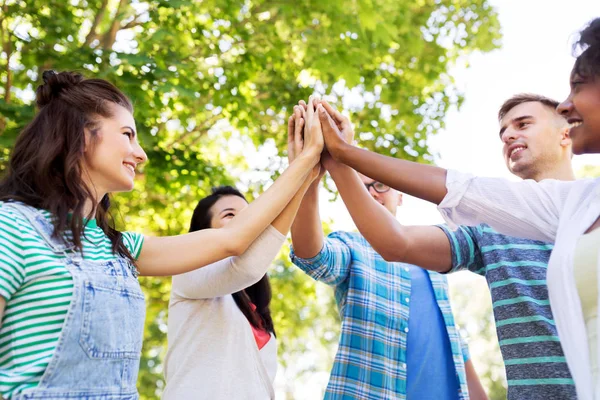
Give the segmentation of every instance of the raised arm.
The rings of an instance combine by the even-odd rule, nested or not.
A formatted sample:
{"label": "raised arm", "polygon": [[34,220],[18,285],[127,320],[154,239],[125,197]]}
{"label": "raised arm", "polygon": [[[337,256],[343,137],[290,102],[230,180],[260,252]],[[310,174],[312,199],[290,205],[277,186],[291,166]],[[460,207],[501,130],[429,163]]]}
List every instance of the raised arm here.
{"label": "raised arm", "polygon": [[[227,257],[243,254],[250,245],[282,211],[296,193],[319,160],[320,154],[323,148],[323,140],[318,115],[308,110],[304,138],[304,149],[294,161],[272,185],[268,190],[230,221],[225,227],[218,229],[207,229],[183,235],[167,237],[147,237],[138,260],[138,268],[143,275],[175,275],[205,266]],[[308,101],[312,106],[312,99]]]}
{"label": "raised arm", "polygon": [[[361,233],[365,238],[382,257],[388,261],[400,261],[420,266],[424,268],[439,272],[448,272],[452,266],[452,258],[450,244],[447,237],[442,230],[434,226],[404,226],[382,206],[372,198],[355,171],[346,165],[337,162],[330,157],[326,157],[323,162],[332,177],[341,196],[354,222]],[[349,120],[327,104],[323,105],[328,108],[329,113],[320,113],[321,124],[323,132],[329,135],[334,134],[343,136],[345,142],[352,143],[353,133]]]}
{"label": "raised arm", "polygon": [[[370,177],[398,190],[439,205],[439,210],[450,225],[477,225],[485,222],[501,233],[509,235],[545,241],[554,241],[561,210],[572,188],[582,182],[562,182],[551,180],[546,180],[539,183],[532,181],[513,182],[499,178],[479,178],[433,166],[392,158],[358,148],[344,141],[342,136],[329,129],[324,137],[327,149],[334,159],[345,164]],[[324,108],[318,112],[326,112]]]}
{"label": "raised arm", "polygon": [[[255,283],[262,278],[277,255],[283,243],[293,221],[301,201],[307,189],[320,173],[320,165],[316,166],[305,181],[300,189],[283,211],[272,223],[241,256],[229,257],[204,267],[173,277],[173,294],[183,298],[192,299],[201,299],[218,297],[237,292]],[[299,153],[301,153],[303,144],[302,139],[303,120],[301,119],[295,124],[295,115],[290,118],[288,130],[288,157],[291,164]]]}
{"label": "raised arm", "polygon": [[[328,150],[333,159],[349,166],[362,174],[387,185],[400,191],[434,203],[439,204],[446,194],[446,170],[438,167],[408,161],[385,156],[359,148],[346,141],[344,137],[338,132],[330,130],[323,136]],[[326,102],[322,100],[318,110],[319,114],[328,114],[338,123],[343,116]]]}
{"label": "raised arm", "polygon": [[[324,238],[319,211],[319,187],[320,181],[325,172],[325,168],[321,168],[318,177],[312,182],[301,201],[299,208],[291,228],[291,234],[294,251],[297,257],[309,259],[317,255],[323,247],[324,242]],[[301,123],[302,117],[306,111],[299,106],[294,106],[294,113],[295,129],[302,129]]]}
{"label": "raised arm", "polygon": [[469,397],[472,400],[488,400],[488,397],[471,360],[470,359],[465,362],[465,368]]}

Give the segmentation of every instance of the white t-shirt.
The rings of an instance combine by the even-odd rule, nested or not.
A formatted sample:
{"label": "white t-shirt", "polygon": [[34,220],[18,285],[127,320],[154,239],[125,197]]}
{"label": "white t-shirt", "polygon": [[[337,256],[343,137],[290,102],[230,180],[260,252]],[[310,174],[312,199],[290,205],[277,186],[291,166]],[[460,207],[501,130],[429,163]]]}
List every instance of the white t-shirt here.
{"label": "white t-shirt", "polygon": [[277,364],[276,342],[273,337],[263,349],[265,353],[259,351],[250,323],[238,307],[231,294],[251,286],[263,277],[284,242],[285,236],[272,227],[268,227],[242,256],[229,258],[197,270],[173,277],[172,292],[169,306],[168,327],[168,338],[169,346],[165,361],[166,388],[162,399],[169,400],[203,399],[212,400],[225,400],[236,399],[259,400],[274,398],[273,382]]}

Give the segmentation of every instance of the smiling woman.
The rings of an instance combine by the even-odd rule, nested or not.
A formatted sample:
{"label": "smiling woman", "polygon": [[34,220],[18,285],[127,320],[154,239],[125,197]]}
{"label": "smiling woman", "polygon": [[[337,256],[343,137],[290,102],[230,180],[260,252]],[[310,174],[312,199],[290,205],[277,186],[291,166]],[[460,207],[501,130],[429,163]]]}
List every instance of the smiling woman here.
{"label": "smiling woman", "polygon": [[574,154],[595,153],[600,153],[600,104],[600,19],[595,19],[586,29],[582,31],[580,39],[577,44],[583,51],[577,59],[571,73],[570,83],[571,91],[568,97],[558,108],[559,112],[564,115],[572,126],[571,135],[573,142],[573,150]]}
{"label": "smiling woman", "polygon": [[191,271],[230,257],[239,258],[273,224],[286,233],[301,197],[314,177],[323,145],[320,125],[311,112],[307,117],[303,140],[298,140],[299,132],[289,130],[291,148],[287,150],[297,157],[267,191],[220,229],[206,229],[184,235],[159,238],[115,230],[108,217],[111,193],[133,189],[136,166],[148,159],[137,139],[132,105],[128,98],[109,82],[99,79],[85,79],[78,73],[46,71],[36,93],[39,112],[19,136],[12,152],[7,174],[0,183],[0,332],[0,395],[8,399],[43,398],[138,399],[136,384],[142,341],[145,310],[144,297],[137,279],[137,275],[174,275]]}

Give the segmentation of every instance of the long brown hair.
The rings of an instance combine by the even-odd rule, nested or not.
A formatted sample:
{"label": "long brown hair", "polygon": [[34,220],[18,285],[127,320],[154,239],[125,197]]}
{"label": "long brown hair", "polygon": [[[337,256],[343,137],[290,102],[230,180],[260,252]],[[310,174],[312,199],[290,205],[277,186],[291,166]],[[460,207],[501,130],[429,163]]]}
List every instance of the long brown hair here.
{"label": "long brown hair", "polygon": [[[252,326],[258,329],[264,329],[268,332],[272,332],[275,335],[274,327],[270,310],[270,303],[272,296],[271,288],[268,276],[265,274],[258,282],[242,290],[232,294],[233,297],[238,307],[245,316]],[[212,208],[215,203],[221,198],[225,196],[237,196],[246,200],[243,194],[233,187],[229,186],[220,186],[212,189],[212,194],[200,200],[194,211],[190,225],[190,232],[211,228]],[[251,304],[255,304],[256,310],[253,310]]]}
{"label": "long brown hair", "polygon": [[85,202],[93,198],[92,190],[83,182],[82,173],[85,144],[85,130],[89,130],[93,142],[99,130],[98,117],[111,118],[111,104],[118,104],[133,113],[131,101],[112,84],[102,79],[85,79],[80,73],[45,71],[42,76],[44,83],[36,89],[36,102],[39,112],[18,136],[10,158],[7,174],[0,182],[0,201],[17,201],[51,212],[54,228],[53,237],[66,240],[64,233],[70,232],[71,240],[77,249],[82,249],[83,218],[96,218],[97,224],[111,240],[113,252],[135,262],[121,239],[121,233],[115,229],[109,214],[110,200],[108,194],[103,197],[93,213],[83,215]]}

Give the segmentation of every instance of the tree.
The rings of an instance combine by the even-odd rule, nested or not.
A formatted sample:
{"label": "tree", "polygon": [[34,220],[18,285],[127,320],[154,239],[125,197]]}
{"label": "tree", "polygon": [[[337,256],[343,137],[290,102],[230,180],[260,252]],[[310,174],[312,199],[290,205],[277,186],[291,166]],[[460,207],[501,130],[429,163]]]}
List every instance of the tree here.
{"label": "tree", "polygon": [[[34,115],[33,94],[44,69],[73,70],[112,81],[133,99],[139,135],[151,161],[143,167],[134,192],[117,196],[120,226],[153,234],[175,234],[185,232],[194,203],[214,185],[232,184],[246,166],[243,152],[221,151],[236,142],[244,148],[284,147],[286,118],[293,104],[314,92],[327,96],[350,111],[363,146],[387,154],[423,161],[431,161],[425,138],[439,129],[448,107],[459,106],[462,98],[447,71],[459,57],[466,57],[471,51],[489,51],[497,46],[500,35],[496,13],[486,0],[332,0],[328,2],[199,0],[0,0],[0,174],[5,168],[15,136]],[[166,313],[170,284],[166,279],[143,279],[148,301],[148,320],[140,381],[142,395],[148,399],[160,392]],[[281,312],[277,324],[295,324],[281,344],[289,353],[298,343],[294,332],[314,328],[318,312],[306,311],[306,318],[293,319],[284,302],[275,302]],[[289,264],[283,264],[275,280],[286,290],[305,290],[305,307],[315,307],[313,289]],[[286,162],[274,155],[266,176],[247,182],[250,194],[256,196],[281,170]]]}

